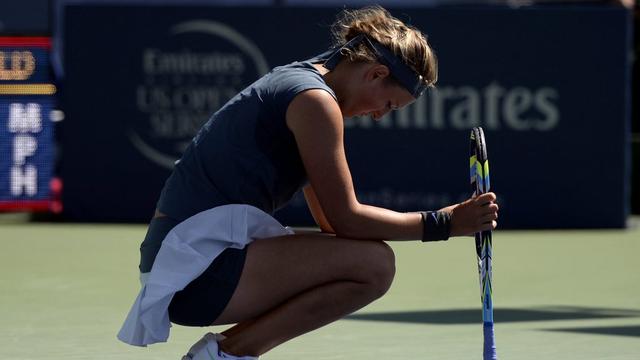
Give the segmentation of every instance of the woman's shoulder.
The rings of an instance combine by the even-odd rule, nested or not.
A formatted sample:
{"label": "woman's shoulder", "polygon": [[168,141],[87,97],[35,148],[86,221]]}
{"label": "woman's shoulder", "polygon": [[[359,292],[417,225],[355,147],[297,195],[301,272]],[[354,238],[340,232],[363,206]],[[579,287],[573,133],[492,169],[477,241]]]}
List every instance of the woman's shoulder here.
{"label": "woman's shoulder", "polygon": [[271,73],[269,81],[275,90],[280,91],[298,93],[302,91],[315,88],[324,90],[328,92],[335,98],[335,94],[331,88],[327,85],[319,71],[315,68],[311,62],[307,61],[301,61],[274,68]]}

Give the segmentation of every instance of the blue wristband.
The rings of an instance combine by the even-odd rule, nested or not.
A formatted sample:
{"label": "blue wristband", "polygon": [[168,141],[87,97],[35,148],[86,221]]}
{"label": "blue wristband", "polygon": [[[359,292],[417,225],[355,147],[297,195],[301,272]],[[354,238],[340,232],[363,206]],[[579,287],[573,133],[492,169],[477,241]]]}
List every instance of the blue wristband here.
{"label": "blue wristband", "polygon": [[450,235],[451,219],[451,215],[449,212],[441,211],[428,211],[424,212],[421,212],[423,227],[423,235],[422,240],[423,242],[448,240]]}

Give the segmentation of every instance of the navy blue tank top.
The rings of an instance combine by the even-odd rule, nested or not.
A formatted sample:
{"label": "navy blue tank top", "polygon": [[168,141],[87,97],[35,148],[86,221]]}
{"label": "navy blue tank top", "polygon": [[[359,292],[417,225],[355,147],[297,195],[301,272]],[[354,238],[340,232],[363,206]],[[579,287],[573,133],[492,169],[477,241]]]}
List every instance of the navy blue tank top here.
{"label": "navy blue tank top", "polygon": [[302,62],[296,62],[276,68],[239,93],[214,114],[194,138],[165,184],[158,202],[159,211],[176,220],[181,221],[202,211],[225,204],[249,204],[271,214],[286,204],[307,181],[306,173],[293,134],[286,125],[286,111],[294,97],[305,90],[322,88],[336,98],[335,94],[312,64],[321,60],[324,55]]}

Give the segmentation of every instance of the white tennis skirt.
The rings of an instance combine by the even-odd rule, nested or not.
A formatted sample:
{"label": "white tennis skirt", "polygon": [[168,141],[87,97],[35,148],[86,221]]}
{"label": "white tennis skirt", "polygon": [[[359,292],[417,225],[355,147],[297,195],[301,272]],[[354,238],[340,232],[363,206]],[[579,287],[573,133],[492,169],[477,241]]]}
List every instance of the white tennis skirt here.
{"label": "white tennis skirt", "polygon": [[143,285],[118,335],[118,339],[131,345],[142,346],[159,342],[165,342],[168,338],[171,325],[168,313],[168,307],[175,293],[183,289],[193,280],[202,274],[219,254],[227,248],[241,249],[256,239],[293,234],[291,230],[283,226],[270,215],[252,206],[233,204],[218,207],[198,213],[175,226],[166,236],[155,260],[150,273],[141,277]]}

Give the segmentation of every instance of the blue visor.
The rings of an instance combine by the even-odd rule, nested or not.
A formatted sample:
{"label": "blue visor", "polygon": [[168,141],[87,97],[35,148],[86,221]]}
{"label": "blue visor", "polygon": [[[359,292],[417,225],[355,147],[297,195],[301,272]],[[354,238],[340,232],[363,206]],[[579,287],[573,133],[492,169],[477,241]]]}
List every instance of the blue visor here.
{"label": "blue visor", "polygon": [[344,45],[333,52],[324,64],[325,67],[331,70],[335,68],[343,56],[342,49],[348,49],[355,50],[355,47],[361,43],[363,43],[373,51],[378,61],[388,67],[393,77],[416,98],[420,97],[428,85],[422,80],[422,76],[417,74],[404,62],[385,46],[374,40],[364,34],[360,34],[352,39]]}

